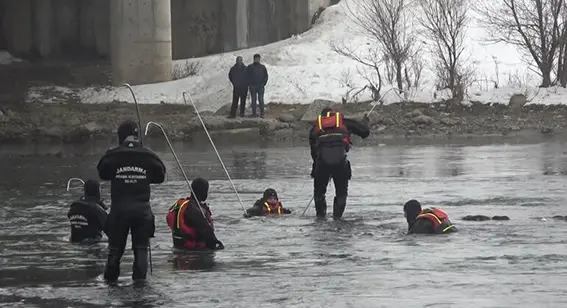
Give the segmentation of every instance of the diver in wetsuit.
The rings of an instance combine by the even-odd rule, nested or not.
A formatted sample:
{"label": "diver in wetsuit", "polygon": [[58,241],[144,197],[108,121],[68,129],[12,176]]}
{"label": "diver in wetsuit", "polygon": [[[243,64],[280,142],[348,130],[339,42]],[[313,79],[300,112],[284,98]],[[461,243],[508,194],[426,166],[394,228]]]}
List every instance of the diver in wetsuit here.
{"label": "diver in wetsuit", "polygon": [[154,216],[149,203],[151,191],[150,184],[156,184],[164,182],[166,169],[160,158],[150,149],[143,147],[138,137],[138,128],[135,122],[129,120],[122,123],[118,129],[119,146],[108,150],[100,160],[97,167],[99,176],[102,180],[111,181],[111,199],[112,207],[107,221],[106,232],[109,238],[109,249],[108,258],[104,275],[105,280],[109,282],[115,282],[120,274],[120,261],[125,249],[128,233],[131,232],[134,257],[132,280],[146,280],[148,265],[148,250],[150,238],[154,236],[155,229]]}
{"label": "diver in wetsuit", "polygon": [[351,178],[352,174],[350,163],[347,158],[347,154],[350,148],[351,142],[350,134],[354,133],[362,138],[368,137],[370,133],[367,116],[361,123],[351,119],[343,118],[342,114],[333,110],[332,108],[324,108],[311,129],[309,136],[309,141],[313,163],[311,177],[314,178],[314,199],[317,218],[322,218],[326,217],[327,204],[325,195],[327,190],[327,185],[332,176],[335,186],[335,197],[333,203],[333,219],[341,219],[345,209],[348,192],[348,183]]}
{"label": "diver in wetsuit", "polygon": [[212,217],[212,213],[207,203],[205,202],[208,196],[209,182],[202,178],[196,178],[191,184],[191,189],[195,192],[195,196],[180,199],[170,208],[166,218],[167,223],[172,232],[174,248],[190,250],[215,250],[224,249],[224,245],[217,238],[214,232],[214,226]]}
{"label": "diver in wetsuit", "polygon": [[457,228],[450,221],[447,213],[438,208],[427,208],[422,210],[421,204],[416,200],[411,199],[404,204],[404,215],[406,218],[408,225],[408,234],[439,234],[456,232]]}
{"label": "diver in wetsuit", "polygon": [[87,180],[84,184],[84,196],[72,203],[68,212],[67,216],[70,222],[71,228],[71,232],[70,241],[73,243],[91,243],[101,241],[107,217],[107,208],[100,196],[100,186],[98,181],[94,180]]}
{"label": "diver in wetsuit", "polygon": [[247,209],[243,217],[248,218],[254,216],[281,215],[286,214],[291,214],[291,210],[284,208],[282,203],[279,201],[277,193],[274,189],[269,188],[264,191],[262,198],[257,200],[254,204],[252,208]]}

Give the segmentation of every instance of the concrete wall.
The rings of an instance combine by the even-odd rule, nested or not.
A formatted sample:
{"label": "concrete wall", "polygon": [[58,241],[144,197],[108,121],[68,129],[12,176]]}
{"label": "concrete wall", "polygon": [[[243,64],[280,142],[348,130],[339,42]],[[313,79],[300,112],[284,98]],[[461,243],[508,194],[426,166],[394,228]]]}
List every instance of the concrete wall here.
{"label": "concrete wall", "polygon": [[172,18],[173,57],[177,59],[210,54],[222,51],[222,43],[219,37],[219,31],[220,9],[222,2],[219,0],[171,0]]}
{"label": "concrete wall", "polygon": [[[266,44],[289,37],[293,34],[303,32],[309,28],[312,16],[320,6],[327,6],[339,0],[171,0],[172,40],[172,52],[175,59],[193,57]],[[0,0],[1,26],[0,45],[5,37],[5,44],[12,53],[22,56],[62,57],[110,57],[110,0]]]}
{"label": "concrete wall", "polygon": [[109,56],[109,0],[0,0],[0,7],[4,7],[5,11],[2,17],[2,35],[6,40],[7,49],[17,55],[24,56],[40,56],[44,57],[61,55],[90,56],[96,55],[103,56]]}
{"label": "concrete wall", "polygon": [[115,86],[126,82],[135,85],[168,81],[172,79],[172,55],[171,4],[170,0],[111,0],[110,5],[111,60],[112,66],[112,81]]}

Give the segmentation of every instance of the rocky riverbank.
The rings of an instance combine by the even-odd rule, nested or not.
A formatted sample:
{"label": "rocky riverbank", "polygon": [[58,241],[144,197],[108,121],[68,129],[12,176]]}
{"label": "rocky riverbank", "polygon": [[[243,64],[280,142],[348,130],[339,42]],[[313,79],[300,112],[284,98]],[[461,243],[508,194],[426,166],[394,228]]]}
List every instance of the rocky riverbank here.
{"label": "rocky riverbank", "polygon": [[[547,106],[539,105],[509,106],[474,103],[466,105],[442,102],[432,104],[400,103],[376,107],[369,117],[372,131],[371,137],[363,141],[355,137],[355,144],[446,143],[463,138],[468,139],[479,137],[502,139],[509,138],[548,139],[552,137],[561,138],[567,136],[567,106],[559,105]],[[94,104],[71,103],[67,104],[36,104],[5,106],[0,109],[0,142],[4,144],[26,142],[84,143],[96,139],[114,139],[117,125],[122,121],[136,116],[134,105],[126,103]],[[241,144],[295,142],[305,141],[310,127],[319,111],[325,106],[331,105],[340,110],[348,117],[360,118],[373,107],[368,103],[348,104],[343,105],[325,101],[316,101],[310,105],[270,104],[266,105],[266,119],[246,118],[227,119],[228,107],[222,108],[215,113],[207,112],[201,114],[216,144]],[[183,105],[158,104],[140,106],[144,122],[155,121],[164,127],[171,140],[194,142],[206,141],[206,136],[193,109]],[[152,128],[149,136],[162,136],[157,128]]]}

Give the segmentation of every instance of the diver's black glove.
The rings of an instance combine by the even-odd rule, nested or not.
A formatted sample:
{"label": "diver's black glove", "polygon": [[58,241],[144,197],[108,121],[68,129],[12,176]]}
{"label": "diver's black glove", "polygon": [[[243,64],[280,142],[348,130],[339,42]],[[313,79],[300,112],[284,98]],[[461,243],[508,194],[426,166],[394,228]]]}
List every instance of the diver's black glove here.
{"label": "diver's black glove", "polygon": [[366,113],[363,118],[363,121],[368,122],[369,122],[369,115],[370,114]]}
{"label": "diver's black glove", "polygon": [[224,249],[224,247],[223,243],[218,240],[216,240],[215,244],[213,246],[213,250],[220,250]]}
{"label": "diver's black glove", "polygon": [[283,211],[284,214],[290,214],[293,212],[289,209],[284,208]]}
{"label": "diver's black glove", "polygon": [[248,218],[252,217],[252,215],[248,214],[247,210],[243,215],[244,218]]}

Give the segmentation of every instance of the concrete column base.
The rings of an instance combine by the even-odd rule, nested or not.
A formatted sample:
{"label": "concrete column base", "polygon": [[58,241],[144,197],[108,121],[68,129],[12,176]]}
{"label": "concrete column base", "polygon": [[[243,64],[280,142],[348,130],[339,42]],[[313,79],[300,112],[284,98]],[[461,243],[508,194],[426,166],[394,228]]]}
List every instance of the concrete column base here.
{"label": "concrete column base", "polygon": [[111,0],[110,6],[111,53],[112,71],[112,82],[115,86],[126,82],[132,85],[163,82],[172,80],[172,50],[171,27],[171,0]]}

